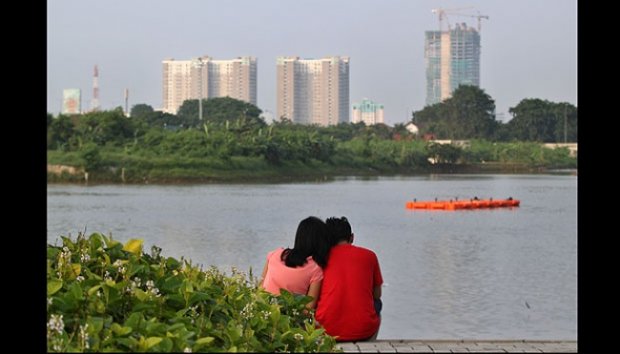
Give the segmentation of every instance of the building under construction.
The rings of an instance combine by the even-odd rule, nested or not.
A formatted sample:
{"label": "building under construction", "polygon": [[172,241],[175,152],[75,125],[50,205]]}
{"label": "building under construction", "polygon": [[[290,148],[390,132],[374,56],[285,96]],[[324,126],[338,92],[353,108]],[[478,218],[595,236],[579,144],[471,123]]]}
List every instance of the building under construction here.
{"label": "building under construction", "polygon": [[480,36],[479,31],[472,27],[468,27],[464,22],[444,31],[425,31],[425,53],[427,88],[426,105],[431,105],[442,101],[450,97],[453,91],[460,85],[470,85],[479,86],[480,82]]}

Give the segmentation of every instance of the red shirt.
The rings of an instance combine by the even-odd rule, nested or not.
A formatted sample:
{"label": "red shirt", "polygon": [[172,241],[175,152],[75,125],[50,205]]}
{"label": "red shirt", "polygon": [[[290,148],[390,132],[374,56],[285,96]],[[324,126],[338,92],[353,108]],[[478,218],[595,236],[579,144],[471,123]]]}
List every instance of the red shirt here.
{"label": "red shirt", "polygon": [[373,251],[348,244],[341,244],[333,247],[330,252],[327,266],[323,270],[324,276],[315,316],[320,325],[324,327],[327,333],[332,336],[338,336],[337,341],[347,341],[364,339],[368,338],[377,332],[380,324],[380,320],[374,308],[373,293],[375,287],[381,285],[383,281],[377,257]]}

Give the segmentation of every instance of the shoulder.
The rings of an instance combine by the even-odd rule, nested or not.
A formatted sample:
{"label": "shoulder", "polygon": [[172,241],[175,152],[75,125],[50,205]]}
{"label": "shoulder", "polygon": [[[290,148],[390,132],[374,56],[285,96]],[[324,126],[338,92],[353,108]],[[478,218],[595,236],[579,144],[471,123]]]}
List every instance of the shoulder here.
{"label": "shoulder", "polygon": [[353,246],[356,252],[365,256],[366,257],[371,258],[378,259],[378,258],[375,252],[367,248],[358,246]]}
{"label": "shoulder", "polygon": [[351,245],[356,251],[360,253],[364,253],[369,254],[376,255],[375,252],[367,248],[359,246],[353,245]]}
{"label": "shoulder", "polygon": [[284,250],[284,248],[281,248],[281,247],[274,250],[273,250],[267,254],[267,259],[269,259],[273,257],[274,256],[279,257]]}

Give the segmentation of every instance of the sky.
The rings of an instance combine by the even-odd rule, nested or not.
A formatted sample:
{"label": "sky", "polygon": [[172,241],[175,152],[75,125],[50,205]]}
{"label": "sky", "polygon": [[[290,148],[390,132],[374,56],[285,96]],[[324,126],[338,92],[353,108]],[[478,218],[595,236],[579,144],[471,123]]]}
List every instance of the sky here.
{"label": "sky", "polygon": [[[206,55],[220,61],[243,56],[257,57],[257,106],[269,115],[276,114],[276,57],[281,56],[297,56],[308,59],[317,59],[328,56],[350,56],[350,105],[366,98],[384,105],[385,123],[389,125],[410,121],[412,111],[421,110],[425,106],[426,90],[424,47],[424,31],[439,29],[439,21],[432,9],[466,8],[465,13],[487,15],[489,20],[482,19],[481,42],[480,87],[495,100],[497,117],[504,122],[512,118],[508,111],[526,97],[577,104],[577,0],[224,0],[117,0],[95,1],[73,0],[47,0],[47,111],[55,115],[61,111],[63,89],[78,88],[82,90],[82,108],[89,108],[92,97],[93,69],[95,63],[99,68],[99,93],[102,110],[124,106],[124,90],[129,89],[129,107],[143,102],[157,109],[162,106],[162,60],[169,58],[184,60]],[[477,18],[448,16],[449,24],[465,22],[470,26],[477,26]]]}

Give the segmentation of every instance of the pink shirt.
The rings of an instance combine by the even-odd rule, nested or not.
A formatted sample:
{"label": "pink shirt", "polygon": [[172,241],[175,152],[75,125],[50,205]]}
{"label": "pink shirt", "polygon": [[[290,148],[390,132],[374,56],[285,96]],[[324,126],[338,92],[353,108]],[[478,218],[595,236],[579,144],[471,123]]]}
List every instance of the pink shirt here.
{"label": "pink shirt", "polygon": [[267,263],[268,267],[263,286],[266,291],[276,295],[280,295],[280,289],[283,288],[292,293],[306,295],[308,291],[310,284],[323,280],[323,272],[319,265],[310,257],[307,258],[307,262],[302,266],[294,268],[289,267],[280,259],[284,248],[280,248],[270,252],[267,256]]}

